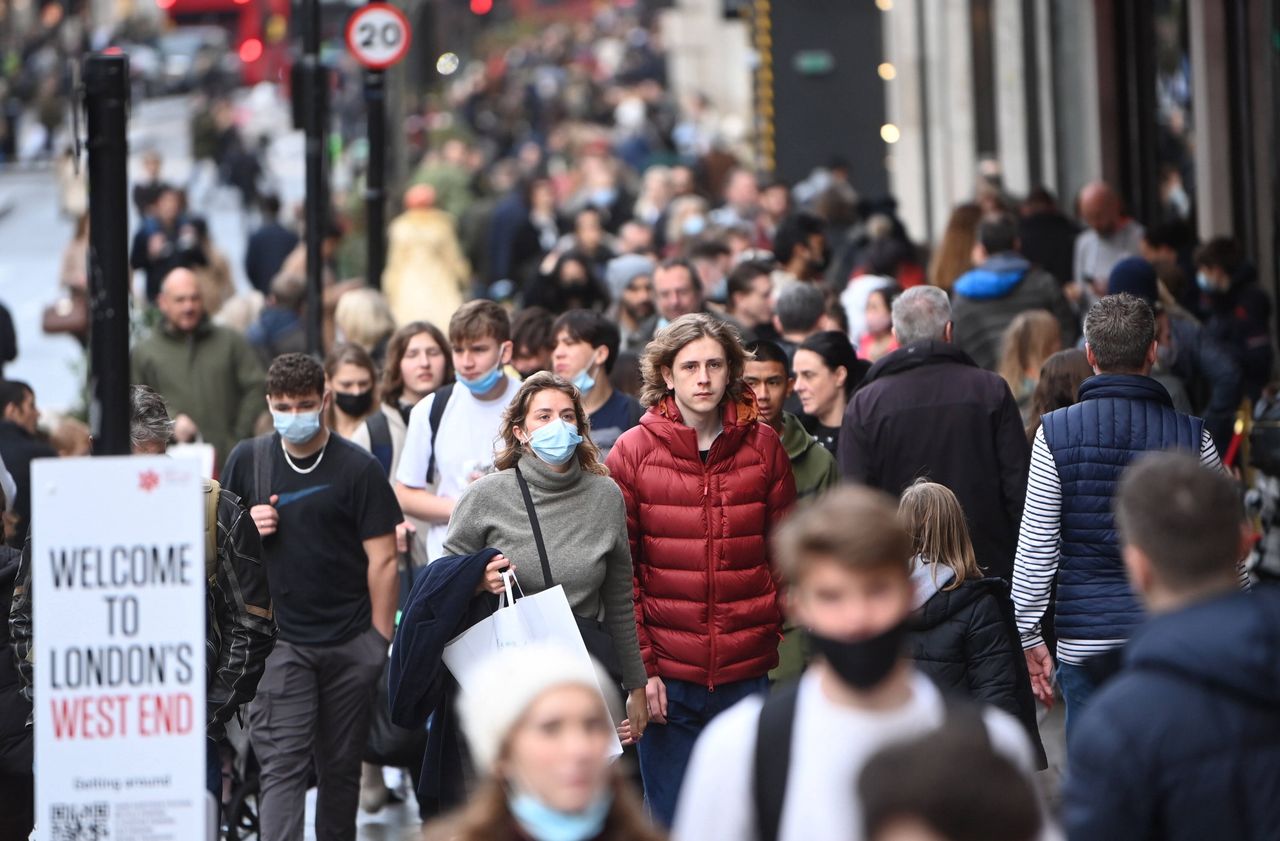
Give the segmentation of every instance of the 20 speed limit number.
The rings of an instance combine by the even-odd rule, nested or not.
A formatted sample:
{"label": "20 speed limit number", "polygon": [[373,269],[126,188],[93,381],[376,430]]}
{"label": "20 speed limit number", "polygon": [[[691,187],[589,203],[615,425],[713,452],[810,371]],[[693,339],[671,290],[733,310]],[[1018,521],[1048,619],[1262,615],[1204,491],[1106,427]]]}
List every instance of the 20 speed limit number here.
{"label": "20 speed limit number", "polygon": [[368,69],[375,70],[386,69],[399,61],[407,54],[411,39],[410,25],[405,15],[398,8],[386,3],[371,3],[360,8],[352,14],[347,24],[345,36],[348,48],[355,59]]}

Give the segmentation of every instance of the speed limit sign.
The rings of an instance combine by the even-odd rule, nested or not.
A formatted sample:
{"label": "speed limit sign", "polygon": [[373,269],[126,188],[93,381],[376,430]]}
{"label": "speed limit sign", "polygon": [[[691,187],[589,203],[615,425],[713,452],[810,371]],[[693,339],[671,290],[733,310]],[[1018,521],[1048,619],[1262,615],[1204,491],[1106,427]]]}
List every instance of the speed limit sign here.
{"label": "speed limit sign", "polygon": [[383,70],[395,64],[405,56],[410,46],[411,36],[409,21],[399,9],[387,3],[371,3],[360,8],[352,14],[347,24],[345,35],[347,46],[354,58],[365,67],[372,70]]}

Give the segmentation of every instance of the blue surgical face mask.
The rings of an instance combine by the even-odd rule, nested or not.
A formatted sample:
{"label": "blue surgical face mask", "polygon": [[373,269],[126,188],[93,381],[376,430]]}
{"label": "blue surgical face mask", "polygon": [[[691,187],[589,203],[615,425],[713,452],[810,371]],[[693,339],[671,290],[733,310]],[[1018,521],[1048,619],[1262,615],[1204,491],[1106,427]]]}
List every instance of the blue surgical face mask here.
{"label": "blue surgical face mask", "polygon": [[1212,294],[1218,291],[1209,276],[1203,270],[1196,273],[1196,282],[1198,287],[1204,292]]}
{"label": "blue surgical face mask", "polygon": [[272,409],[273,426],[285,441],[295,444],[303,444],[315,437],[321,429],[320,411],[294,413],[288,412],[278,412]]}
{"label": "blue surgical face mask", "polygon": [[579,391],[581,394],[585,394],[593,389],[596,383],[595,378],[590,375],[591,366],[589,365],[573,378],[572,383]]}
{"label": "blue surgical face mask", "polygon": [[501,362],[487,373],[478,378],[471,380],[461,376],[457,377],[458,382],[462,383],[473,395],[479,396],[487,393],[495,387],[502,375]]}
{"label": "blue surgical face mask", "polygon": [[700,235],[706,227],[706,218],[700,215],[694,215],[686,218],[682,224],[682,234],[692,237]]}
{"label": "blue surgical face mask", "polygon": [[558,418],[532,432],[529,438],[529,444],[535,455],[548,464],[559,466],[564,464],[572,458],[583,439],[575,428],[561,419]]}
{"label": "blue surgical face mask", "polygon": [[560,812],[549,807],[530,794],[512,794],[508,800],[510,810],[523,831],[537,841],[586,841],[601,835],[612,805],[612,794],[606,790],[583,812],[572,814]]}

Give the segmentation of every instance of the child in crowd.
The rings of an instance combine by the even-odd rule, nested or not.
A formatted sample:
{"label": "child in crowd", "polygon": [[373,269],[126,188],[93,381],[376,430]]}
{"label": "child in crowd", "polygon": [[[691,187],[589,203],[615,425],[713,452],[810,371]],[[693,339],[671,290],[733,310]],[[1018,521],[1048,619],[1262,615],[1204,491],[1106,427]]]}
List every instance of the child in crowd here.
{"label": "child in crowd", "polygon": [[1035,702],[1016,629],[1007,583],[996,577],[985,577],[977,562],[961,507],[953,491],[942,485],[921,480],[905,489],[899,507],[900,516],[913,541],[912,579],[915,586],[907,639],[909,652],[919,670],[933,679],[944,692],[955,692],[1002,709],[1022,722],[1038,755],[1038,768],[1046,765],[1037,727]]}

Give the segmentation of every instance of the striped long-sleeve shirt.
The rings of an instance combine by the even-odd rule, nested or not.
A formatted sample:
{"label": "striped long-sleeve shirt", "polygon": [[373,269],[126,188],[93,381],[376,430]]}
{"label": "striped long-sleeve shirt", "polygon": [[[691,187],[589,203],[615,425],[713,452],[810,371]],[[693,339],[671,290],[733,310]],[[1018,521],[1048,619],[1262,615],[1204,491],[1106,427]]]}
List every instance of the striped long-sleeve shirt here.
{"label": "striped long-sleeve shirt", "polygon": [[[1040,428],[1033,445],[1026,499],[1015,559],[1012,588],[1017,625],[1024,649],[1044,644],[1040,624],[1049,602],[1052,585],[1060,563],[1060,546],[1062,491],[1056,464]],[[1083,640],[1059,638],[1057,650],[1058,658],[1065,663],[1079,665],[1090,658],[1121,646],[1126,639]],[[1202,435],[1200,455],[1202,464],[1221,471],[1222,464],[1212,439],[1207,430]]]}

